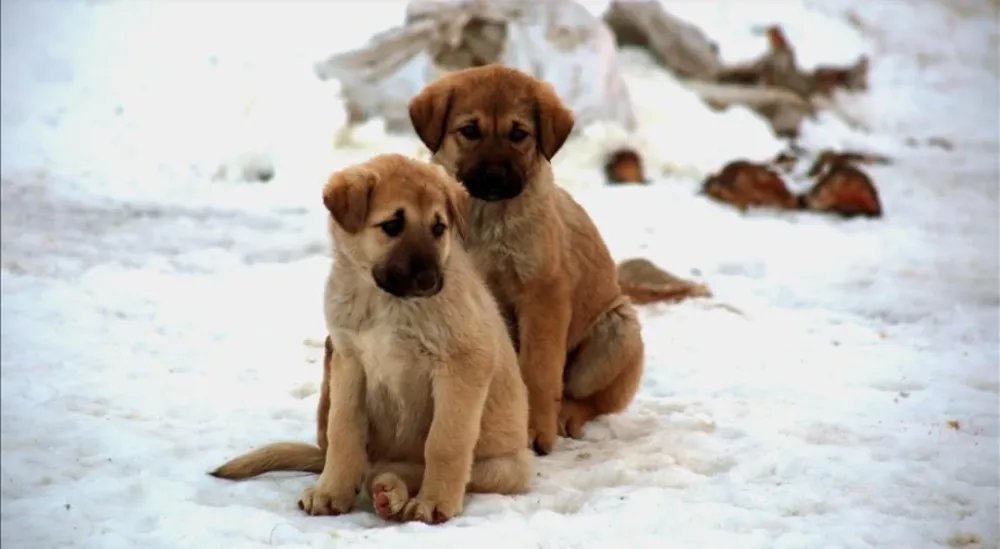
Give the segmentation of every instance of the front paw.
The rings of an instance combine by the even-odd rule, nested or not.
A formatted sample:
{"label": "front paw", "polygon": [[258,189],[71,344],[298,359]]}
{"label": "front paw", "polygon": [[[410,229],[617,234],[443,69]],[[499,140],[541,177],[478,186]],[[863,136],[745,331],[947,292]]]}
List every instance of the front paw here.
{"label": "front paw", "polygon": [[338,494],[336,490],[325,489],[318,483],[304,491],[298,503],[299,508],[312,516],[320,516],[325,515],[334,516],[350,512],[355,502],[356,494],[353,490]]}
{"label": "front paw", "polygon": [[460,512],[460,505],[449,505],[418,496],[406,502],[402,514],[404,521],[419,521],[428,524],[441,524],[448,521]]}
{"label": "front paw", "polygon": [[540,456],[544,456],[550,453],[553,449],[557,438],[558,430],[558,422],[554,416],[550,421],[533,421],[529,429],[529,440],[535,453]]}

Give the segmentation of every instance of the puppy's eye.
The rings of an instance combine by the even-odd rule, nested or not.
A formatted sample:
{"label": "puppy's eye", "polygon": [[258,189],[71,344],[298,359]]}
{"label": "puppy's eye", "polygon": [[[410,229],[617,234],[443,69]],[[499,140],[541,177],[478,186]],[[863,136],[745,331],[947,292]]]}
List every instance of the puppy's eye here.
{"label": "puppy's eye", "polygon": [[395,237],[401,234],[405,227],[405,218],[402,211],[397,211],[393,218],[378,225],[386,235],[390,237]]}
{"label": "puppy's eye", "polygon": [[447,228],[447,226],[441,222],[437,221],[432,225],[431,230],[432,235],[436,238],[440,238],[445,232]]}
{"label": "puppy's eye", "polygon": [[520,128],[515,127],[510,131],[509,138],[512,142],[517,143],[523,141],[527,136],[528,138],[528,133]]}
{"label": "puppy's eye", "polygon": [[479,128],[476,123],[469,123],[459,129],[460,134],[467,139],[472,140],[476,140],[481,138],[481,133]]}

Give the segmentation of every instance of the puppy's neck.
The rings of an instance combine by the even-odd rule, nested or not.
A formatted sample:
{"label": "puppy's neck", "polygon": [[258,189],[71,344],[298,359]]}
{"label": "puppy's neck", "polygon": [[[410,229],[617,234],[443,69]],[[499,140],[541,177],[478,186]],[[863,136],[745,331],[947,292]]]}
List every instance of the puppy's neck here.
{"label": "puppy's neck", "polygon": [[523,225],[549,214],[553,207],[555,190],[552,169],[548,162],[539,163],[537,171],[530,175],[530,180],[522,193],[513,199],[491,202],[477,199],[472,197],[468,199],[467,213],[468,234],[465,243],[473,245],[481,241],[506,238],[507,233],[520,230]]}

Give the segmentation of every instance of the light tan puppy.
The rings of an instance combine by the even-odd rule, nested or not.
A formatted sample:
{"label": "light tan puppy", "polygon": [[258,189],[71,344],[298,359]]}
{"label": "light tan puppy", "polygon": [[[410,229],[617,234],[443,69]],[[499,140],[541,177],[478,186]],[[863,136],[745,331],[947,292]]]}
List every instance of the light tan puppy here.
{"label": "light tan puppy", "polygon": [[353,508],[359,489],[369,489],[376,510],[382,518],[439,523],[462,512],[465,492],[521,493],[527,490],[532,474],[532,454],[528,448],[527,395],[518,368],[516,354],[496,304],[469,257],[451,237],[462,230],[466,191],[440,168],[395,155],[381,155],[332,175],[324,190],[324,202],[329,210],[334,260],[325,291],[325,314],[329,333],[324,390],[329,391],[325,457],[316,460],[322,449],[303,444],[274,444],[231,461],[212,473],[222,478],[241,478],[280,468],[322,470],[318,482],[301,496],[299,506],[311,515],[343,514]]}
{"label": "light tan puppy", "polygon": [[636,312],[618,286],[615,262],[590,217],[571,195],[554,183],[550,160],[559,151],[574,125],[574,114],[560,101],[552,86],[512,68],[491,65],[452,72],[427,85],[409,104],[411,122],[423,142],[433,153],[433,160],[462,182],[471,196],[467,204],[468,229],[463,240],[509,321],[512,336],[519,353],[521,371],[529,392],[531,437],[536,453],[550,453],[558,432],[577,438],[583,425],[594,417],[623,410],[636,394],[643,370],[644,348]]}

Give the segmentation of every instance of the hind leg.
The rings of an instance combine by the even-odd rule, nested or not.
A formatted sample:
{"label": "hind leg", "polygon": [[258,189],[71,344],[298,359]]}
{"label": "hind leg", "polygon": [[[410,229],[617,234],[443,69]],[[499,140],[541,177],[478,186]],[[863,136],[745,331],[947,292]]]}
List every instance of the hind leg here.
{"label": "hind leg", "polygon": [[634,307],[629,303],[624,303],[607,312],[591,329],[572,355],[566,367],[563,402],[560,411],[560,433],[575,438],[580,437],[583,425],[598,416],[620,412],[630,404],[638,390],[643,372],[644,348],[640,326]]}
{"label": "hind leg", "polygon": [[369,489],[372,504],[377,515],[386,520],[402,520],[402,513],[407,503],[419,490],[423,478],[424,468],[423,464],[400,462],[379,462],[374,465],[368,474],[365,484]]}
{"label": "hind leg", "polygon": [[[377,514],[385,520],[408,521],[416,520],[427,523],[441,523],[453,517],[443,515],[419,497],[425,467],[421,464],[398,462],[381,462],[374,465],[368,476],[367,484],[370,488],[372,502]],[[532,477],[533,465],[533,453],[526,448],[511,454],[477,460],[473,464],[470,477],[466,487],[466,493],[518,494],[527,492]]]}
{"label": "hind leg", "polygon": [[491,493],[511,495],[527,493],[533,474],[533,466],[534,454],[532,450],[525,448],[513,453],[479,460],[474,463],[467,491],[471,493]]}

